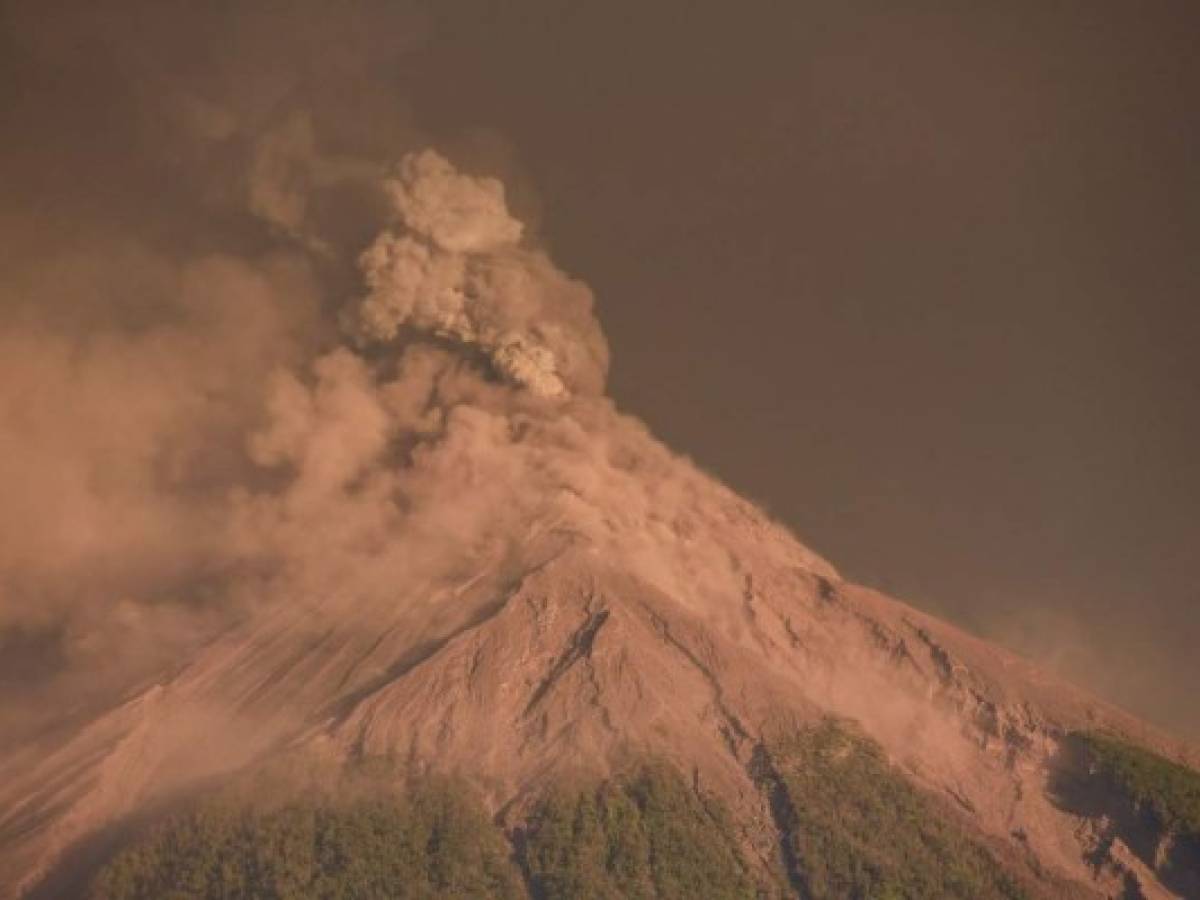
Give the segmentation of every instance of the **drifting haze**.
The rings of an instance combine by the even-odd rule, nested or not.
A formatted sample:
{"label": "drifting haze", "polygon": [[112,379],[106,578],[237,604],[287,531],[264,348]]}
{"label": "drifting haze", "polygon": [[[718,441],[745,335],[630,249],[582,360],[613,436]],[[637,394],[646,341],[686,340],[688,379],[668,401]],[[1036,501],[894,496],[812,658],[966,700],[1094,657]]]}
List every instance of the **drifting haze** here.
{"label": "drifting haze", "polygon": [[[422,141],[398,100],[382,90],[386,67],[423,32],[422,20],[393,4],[361,5],[349,14],[330,15],[327,4],[292,4],[278,16],[260,8],[202,12],[189,4],[128,4],[117,17],[80,6],[17,5],[8,10],[5,54],[12,140],[4,151],[7,191],[0,224],[6,237],[0,330],[0,478],[6,497],[0,527],[0,672],[6,736],[50,695],[82,705],[159,668],[274,594],[265,585],[289,560],[320,550],[334,567],[340,543],[385,526],[422,493],[379,478],[381,460],[436,434],[450,448],[489,434],[480,418],[450,411],[457,393],[496,393],[494,373],[562,395],[568,381],[599,390],[606,356],[586,290],[559,273],[539,251],[519,245],[521,226],[507,215],[499,182],[461,176],[433,152],[404,156]],[[445,292],[416,307],[406,295],[420,255],[446,275]],[[394,339],[388,351],[350,349],[350,321],[372,337]],[[369,295],[354,261],[372,233],[381,235],[362,261]],[[79,110],[76,96],[90,79],[96,105]],[[586,330],[587,352],[569,349],[575,327]],[[428,534],[465,524],[426,521]],[[506,298],[519,290],[525,309],[511,309]],[[57,116],[68,107],[83,121],[63,123]]]}
{"label": "drifting haze", "polygon": [[[579,535],[685,597],[740,596],[745,578],[698,521],[707,515],[750,520],[748,505],[727,493],[713,506],[708,481],[656,443],[637,422],[616,414],[603,394],[608,352],[586,287],[558,269],[510,210],[503,184],[491,175],[461,171],[399,118],[349,142],[336,102],[369,72],[374,42],[351,53],[357,30],[336,41],[347,65],[308,82],[302,65],[276,84],[272,65],[246,71],[244,54],[303,60],[308,39],[325,33],[318,6],[231,58],[202,59],[185,79],[140,58],[128,35],[167,28],[157,3],[130,12],[131,28],[82,33],[96,23],[84,12],[54,31],[80,55],[57,56],[64,47],[17,44],[30,62],[87,66],[119,60],[133,71],[103,67],[124,119],[117,140],[138,139],[110,160],[66,147],[67,160],[97,177],[143,164],[173,186],[160,198],[153,176],[133,194],[90,209],[50,183],[4,210],[6,224],[23,244],[4,282],[0,474],[6,493],[0,548],[1,730],[10,742],[66,713],[84,710],[168,669],[224,630],[280,603],[312,613],[314,634],[331,614],[371,637],[400,620],[409,633],[433,636],[462,613],[427,601],[483,577],[501,582],[529,569],[548,548]],[[256,29],[253,14],[204,20],[210,51]],[[133,127],[145,119],[168,129],[152,138]],[[25,113],[33,130],[45,108],[32,102]],[[18,152],[7,164],[43,171]],[[387,155],[374,153],[379,134],[388,135]],[[44,37],[36,13],[24,28]]]}

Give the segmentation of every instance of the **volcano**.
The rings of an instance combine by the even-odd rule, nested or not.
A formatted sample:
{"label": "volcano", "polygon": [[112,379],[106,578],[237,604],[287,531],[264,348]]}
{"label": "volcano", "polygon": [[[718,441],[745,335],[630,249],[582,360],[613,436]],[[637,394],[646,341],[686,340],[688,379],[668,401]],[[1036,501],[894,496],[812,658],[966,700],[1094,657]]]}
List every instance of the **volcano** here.
{"label": "volcano", "polygon": [[[555,896],[526,848],[554,790],[603,791],[650,767],[715,809],[746,896],[918,896],[887,868],[911,865],[838,830],[864,827],[890,846],[909,834],[934,854],[926,890],[971,897],[969,876],[949,871],[968,858],[989,888],[976,896],[1200,896],[1195,751],[1020,658],[896,600],[852,583],[764,512],[664,446],[601,393],[607,356],[585,292],[521,240],[497,182],[460,175],[433,154],[407,159],[388,185],[398,217],[360,262],[368,292],[358,305],[357,338],[270,382],[248,448],[262,479],[228,494],[219,582],[232,610],[217,628],[99,710],[71,710],[7,748],[0,764],[0,881],[10,897],[87,896],[89,879],[161,821],[282,761],[326,779],[382,759],[390,787],[442,783],[469,792],[517,866],[516,895]],[[819,847],[841,847],[865,889],[831,869]],[[640,896],[674,895],[652,878]]]}

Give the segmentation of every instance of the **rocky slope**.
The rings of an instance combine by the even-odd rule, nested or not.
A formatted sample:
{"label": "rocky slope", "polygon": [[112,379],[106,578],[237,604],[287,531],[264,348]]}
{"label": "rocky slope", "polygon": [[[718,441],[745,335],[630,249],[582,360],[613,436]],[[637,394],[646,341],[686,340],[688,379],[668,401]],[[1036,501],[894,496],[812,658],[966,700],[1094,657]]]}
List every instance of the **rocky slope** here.
{"label": "rocky slope", "polygon": [[[681,514],[695,520],[674,537],[686,571],[690,547],[724,553],[725,583],[683,594],[632,549],[624,556],[567,520],[522,542],[505,562],[480,560],[478,572],[436,595],[390,598],[367,611],[343,602],[285,605],[262,613],[228,631],[166,677],[64,738],[58,734],[7,759],[0,774],[0,880],[14,897],[54,870],[102,852],[123,823],[205,782],[272,758],[286,748],[336,762],[386,756],[412,776],[436,772],[466,777],[482,790],[493,812],[512,823],[545,786],[569,778],[611,775],[646,757],[666,760],[728,804],[764,858],[775,839],[753,762],[771,739],[830,714],[857,721],[914,782],[949,801],[979,833],[1003,843],[1038,870],[1103,895],[1116,895],[1132,883],[1146,897],[1175,896],[1155,875],[1156,860],[1143,858],[1100,816],[1073,809],[1054,788],[1068,734],[1078,730],[1112,729],[1160,749],[1177,750],[1137,722],[1008,654],[896,601],[849,583],[751,507],[689,468],[686,479],[696,492]],[[408,620],[415,607],[436,609],[415,628]],[[712,571],[712,559],[696,558],[697,571]]]}

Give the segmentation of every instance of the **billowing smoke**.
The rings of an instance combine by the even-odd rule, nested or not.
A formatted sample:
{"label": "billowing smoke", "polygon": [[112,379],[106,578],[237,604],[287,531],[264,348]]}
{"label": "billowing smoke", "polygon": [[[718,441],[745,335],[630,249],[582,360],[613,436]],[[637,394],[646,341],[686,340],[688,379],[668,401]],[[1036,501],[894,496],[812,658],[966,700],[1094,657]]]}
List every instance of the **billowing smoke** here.
{"label": "billowing smoke", "polygon": [[[354,261],[392,214],[383,188],[387,166],[427,141],[412,119],[393,68],[428,32],[423,16],[403,3],[247,5],[129,2],[116,10],[54,0],[44,4],[6,4],[0,27],[5,190],[0,198],[0,584],[0,744],[46,717],[110,700],[138,680],[175,665],[195,646],[275,598],[267,585],[273,560],[257,550],[285,540],[264,532],[266,497],[311,503],[343,473],[365,466],[371,422],[351,402],[354,380],[375,404],[375,369],[351,351],[337,317],[367,291]],[[297,394],[313,398],[305,411],[287,405]],[[394,368],[418,374],[416,358]],[[396,436],[389,423],[378,439]],[[388,403],[404,403],[394,388]]]}
{"label": "billowing smoke", "polygon": [[[77,699],[122,682],[127,674],[169,663],[176,651],[218,624],[226,614],[214,582],[225,561],[226,498],[232,485],[253,482],[257,474],[244,449],[244,435],[261,418],[259,387],[278,368],[298,364],[319,344],[318,293],[309,267],[291,255],[242,260],[225,254],[173,262],[133,246],[105,243],[53,259],[53,265],[31,277],[16,297],[52,298],[52,304],[22,316],[10,306],[0,339],[0,478],[5,499],[0,519],[0,703],[32,694],[33,708],[45,708],[37,693],[43,679],[79,678]],[[56,313],[75,308],[79,318],[56,321]]]}
{"label": "billowing smoke", "polygon": [[361,267],[370,290],[360,310],[362,328],[370,338],[392,340],[404,326],[480,350],[501,377],[542,397],[560,397],[574,392],[600,393],[608,363],[604,339],[592,315],[589,291],[560,273],[543,254],[520,247],[522,227],[505,208],[503,187],[497,180],[462,175],[437,153],[428,150],[404,158],[385,186],[401,228],[386,230],[361,257]]}
{"label": "billowing smoke", "polygon": [[[147,2],[112,20],[83,9],[24,10],[6,37],[34,93],[98,81],[118,131],[112,146],[51,141],[76,126],[37,101],[14,113],[13,125],[62,155],[3,159],[24,187],[0,203],[7,266],[0,280],[0,732],[12,742],[64,712],[94,709],[186,662],[197,646],[269,609],[295,608],[316,630],[325,615],[360,623],[365,634],[396,626],[433,639],[464,614],[429,598],[496,587],[580,537],[684,596],[741,591],[742,577],[699,521],[704,516],[741,517],[747,507],[730,494],[714,507],[711,485],[650,438],[640,424],[617,414],[603,394],[608,352],[587,287],[560,270],[513,211],[495,167],[455,164],[413,124],[388,67],[422,35],[422,20],[394,4],[354,6],[331,18],[324,4],[297,4],[278,16]],[[314,42],[332,54],[314,66]]]}

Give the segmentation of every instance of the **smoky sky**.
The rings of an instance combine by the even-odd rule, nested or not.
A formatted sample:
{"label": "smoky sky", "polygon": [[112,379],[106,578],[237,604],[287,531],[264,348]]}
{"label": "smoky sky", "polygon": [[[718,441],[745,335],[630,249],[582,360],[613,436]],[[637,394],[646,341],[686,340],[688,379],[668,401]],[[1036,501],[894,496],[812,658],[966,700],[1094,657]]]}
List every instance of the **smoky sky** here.
{"label": "smoky sky", "polygon": [[432,42],[408,60],[413,80],[431,88],[414,103],[419,117],[448,132],[486,125],[511,141],[539,190],[544,231],[562,263],[593,285],[612,350],[611,393],[666,439],[783,518],[846,573],[997,638],[1153,718],[1196,734],[1200,724],[1200,589],[1195,574],[1200,481],[1200,278],[1194,244],[1200,229],[1198,16],[1188,3],[914,3],[680,4],[571,5],[455,5]]}
{"label": "smoky sky", "polygon": [[[229,248],[266,255],[283,239],[316,253],[368,244],[371,197],[355,189],[363,160],[393,159],[431,142],[464,166],[505,179],[512,209],[565,270],[591,285],[611,351],[609,393],[666,441],[769,509],[852,579],[874,585],[1025,652],[1142,714],[1194,736],[1200,734],[1200,589],[1193,574],[1200,495],[1197,235],[1199,231],[1197,17],[1188,4],[1011,3],[988,8],[946,3],[560,4],[532,3],[346,4],[208,4],[5,4],[0,65],[2,263],[6,320],[83,333],[116,319],[148,328],[159,281],[227,279],[250,297],[269,297],[280,285],[311,300],[284,313],[262,301],[261,332],[288,335],[265,360],[253,332],[231,351],[241,374],[304,355],[327,340],[317,306],[350,290],[352,271],[265,261],[253,271],[177,271],[145,258],[145,246],[172,260]],[[103,260],[58,273],[61,305],[25,310],[49,276],[29,260],[103,245]],[[11,648],[0,677],[47,664],[37,635]],[[138,447],[81,446],[78,453],[116,453],[136,481]],[[131,543],[156,532],[156,507],[128,524]],[[204,368],[208,351],[188,345],[163,352]],[[214,450],[205,463],[218,481],[236,464]],[[190,397],[196,409],[229,386],[214,382]],[[126,377],[105,366],[93,379],[97,391]],[[150,400],[156,421],[187,413]],[[103,299],[85,288],[104,271]],[[346,185],[315,200],[313,186]]]}

